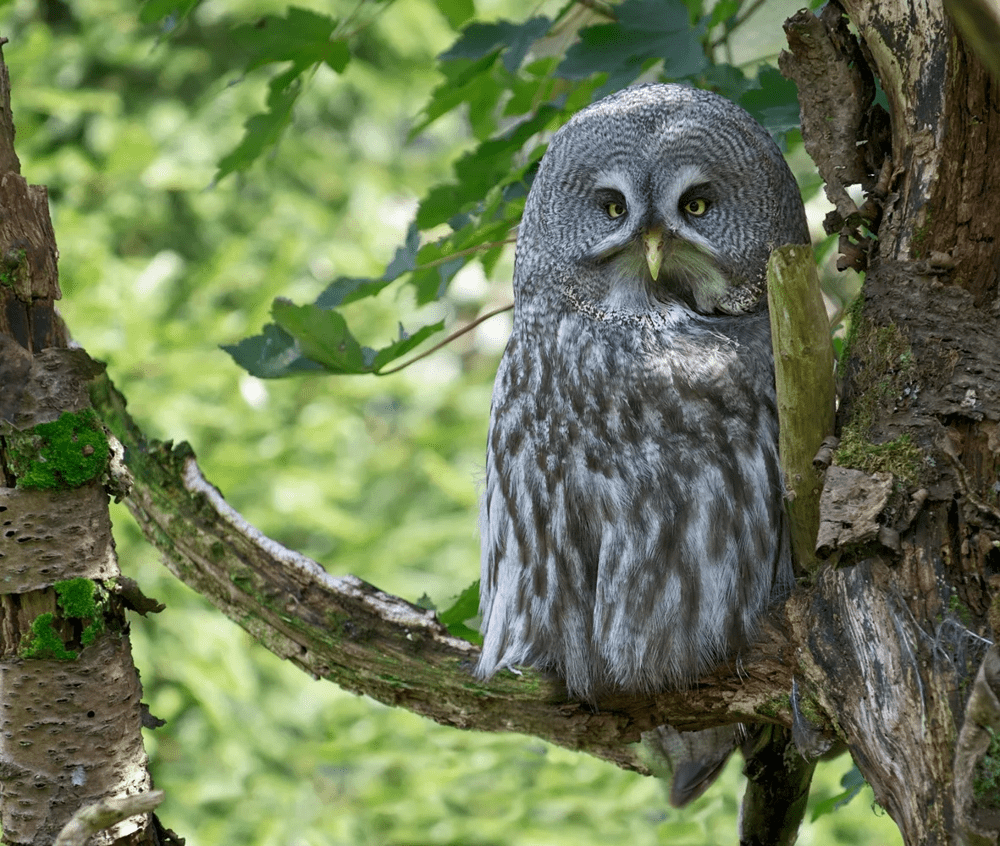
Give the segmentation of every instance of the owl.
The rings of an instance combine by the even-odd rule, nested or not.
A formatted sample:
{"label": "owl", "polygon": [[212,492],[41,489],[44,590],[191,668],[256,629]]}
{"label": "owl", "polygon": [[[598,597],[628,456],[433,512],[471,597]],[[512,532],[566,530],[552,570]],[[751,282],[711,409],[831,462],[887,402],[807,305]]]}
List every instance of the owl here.
{"label": "owl", "polygon": [[609,692],[645,693],[686,686],[748,645],[772,598],[788,590],[793,580],[778,453],[778,428],[766,288],[766,261],[776,245],[810,242],[803,206],[794,177],[769,134],[745,111],[718,95],[680,85],[651,84],[625,89],[582,110],[554,135],[527,198],[516,246],[513,330],[498,369],[492,403],[481,514],[481,611],[484,642],[476,673],[486,679],[500,669],[528,665],[557,673],[571,695],[593,703]]}

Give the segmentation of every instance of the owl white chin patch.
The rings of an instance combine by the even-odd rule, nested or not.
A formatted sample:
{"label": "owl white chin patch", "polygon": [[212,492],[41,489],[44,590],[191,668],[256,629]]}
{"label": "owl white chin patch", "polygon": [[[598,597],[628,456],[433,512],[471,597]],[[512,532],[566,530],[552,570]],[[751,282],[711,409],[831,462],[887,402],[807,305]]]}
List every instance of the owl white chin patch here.
{"label": "owl white chin patch", "polygon": [[690,319],[694,314],[680,298],[661,299],[655,295],[657,285],[650,277],[644,258],[640,250],[630,247],[615,256],[607,266],[605,273],[606,286],[597,311],[593,315],[605,319],[615,320],[632,317],[648,318],[654,316],[671,325]]}

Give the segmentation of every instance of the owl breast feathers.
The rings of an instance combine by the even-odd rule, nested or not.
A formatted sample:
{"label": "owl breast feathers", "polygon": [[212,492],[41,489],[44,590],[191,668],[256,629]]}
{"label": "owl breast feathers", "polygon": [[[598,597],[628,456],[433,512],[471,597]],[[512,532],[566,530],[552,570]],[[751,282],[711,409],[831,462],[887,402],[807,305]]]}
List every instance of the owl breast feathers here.
{"label": "owl breast feathers", "polygon": [[772,139],[746,112],[719,96],[677,85],[647,85],[624,90],[581,111],[554,136],[527,199],[516,250],[514,327],[495,380],[481,516],[482,552],[481,603],[484,645],[476,673],[486,678],[502,667],[532,665],[561,675],[572,695],[592,700],[609,691],[640,692],[684,686],[746,645],[773,596],[788,589],[792,578],[777,450],[777,420],[765,285],[768,254],[777,245],[809,242],[804,213],[796,183]]}

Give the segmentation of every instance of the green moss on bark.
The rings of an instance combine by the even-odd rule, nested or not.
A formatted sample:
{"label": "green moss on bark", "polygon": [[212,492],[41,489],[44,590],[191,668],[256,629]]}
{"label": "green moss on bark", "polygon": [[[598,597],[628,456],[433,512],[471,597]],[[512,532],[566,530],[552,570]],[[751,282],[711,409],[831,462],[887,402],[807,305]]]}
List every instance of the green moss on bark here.
{"label": "green moss on bark", "polygon": [[64,412],[59,419],[50,423],[40,424],[25,432],[11,432],[6,436],[11,469],[16,476],[18,488],[37,489],[53,489],[78,487],[100,477],[106,466],[109,453],[109,445],[101,422],[90,408],[79,412]]}
{"label": "green moss on bark", "polygon": [[60,607],[66,617],[90,621],[81,633],[80,642],[83,647],[93,642],[104,630],[103,601],[107,596],[93,581],[83,578],[77,578],[54,584]]}
{"label": "green moss on bark", "polygon": [[22,641],[19,651],[20,657],[27,659],[75,660],[78,656],[77,652],[67,649],[54,625],[55,614],[51,612],[47,612],[40,615],[33,620],[29,632]]}
{"label": "green moss on bark", "polygon": [[1000,809],[1000,735],[988,728],[991,739],[989,747],[976,764],[973,776],[973,791],[976,803],[981,807],[992,809]]}
{"label": "green moss on bark", "polygon": [[837,465],[860,470],[867,473],[888,472],[907,483],[918,482],[923,465],[923,455],[907,433],[888,441],[878,442],[872,441],[872,429],[883,407],[895,401],[904,391],[913,371],[913,355],[910,346],[895,324],[875,328],[866,323],[860,309],[852,309],[852,324],[845,350],[850,356],[859,358],[860,368],[854,380],[850,418],[841,430],[841,441],[834,460]]}

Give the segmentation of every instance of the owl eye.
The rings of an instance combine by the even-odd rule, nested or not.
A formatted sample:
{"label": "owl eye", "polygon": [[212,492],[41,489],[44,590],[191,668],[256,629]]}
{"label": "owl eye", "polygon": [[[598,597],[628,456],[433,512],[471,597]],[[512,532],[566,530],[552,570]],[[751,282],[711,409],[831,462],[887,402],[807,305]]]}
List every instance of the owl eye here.
{"label": "owl eye", "polygon": [[611,201],[605,204],[605,210],[610,218],[614,219],[626,214],[626,207],[624,203],[619,201]]}
{"label": "owl eye", "polygon": [[697,217],[704,215],[707,211],[709,207],[708,201],[703,198],[694,198],[685,202],[682,209],[688,214]]}

